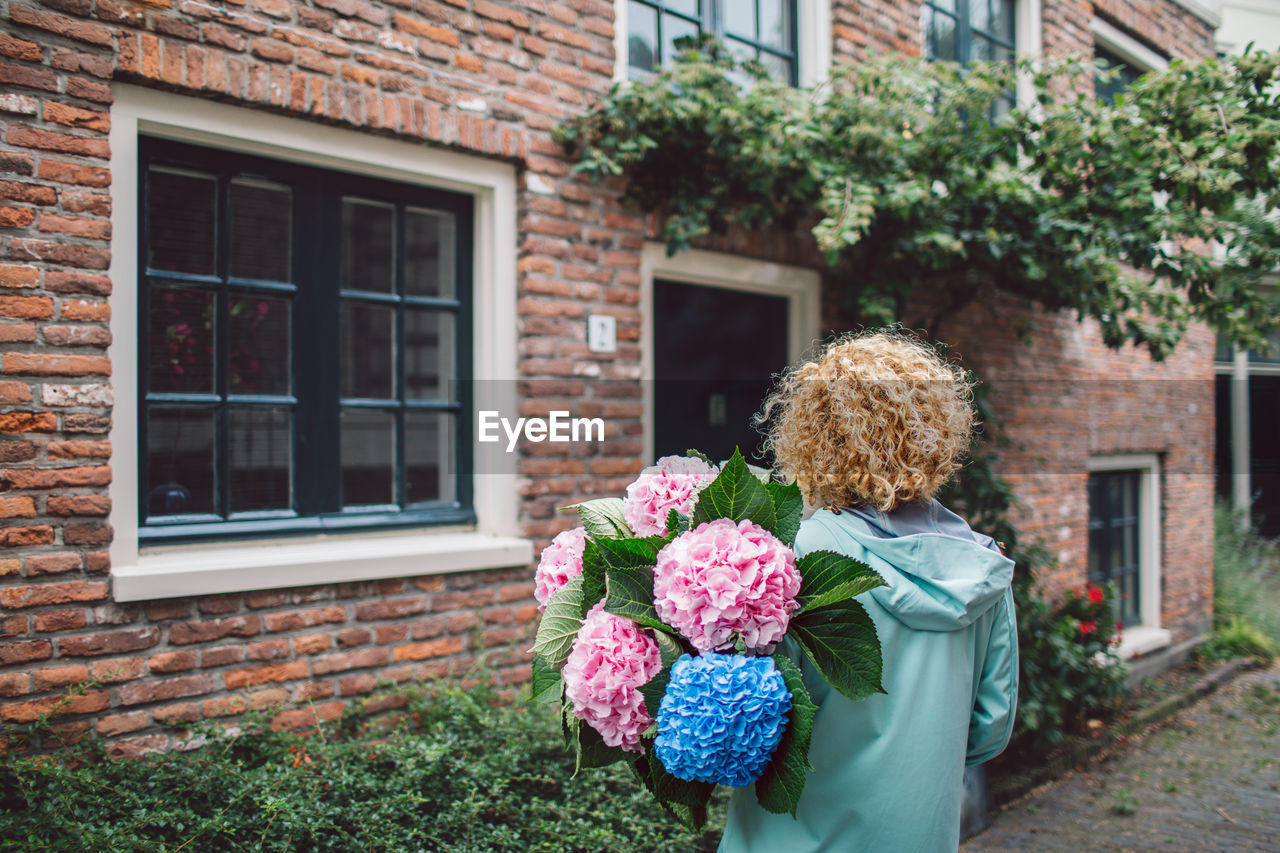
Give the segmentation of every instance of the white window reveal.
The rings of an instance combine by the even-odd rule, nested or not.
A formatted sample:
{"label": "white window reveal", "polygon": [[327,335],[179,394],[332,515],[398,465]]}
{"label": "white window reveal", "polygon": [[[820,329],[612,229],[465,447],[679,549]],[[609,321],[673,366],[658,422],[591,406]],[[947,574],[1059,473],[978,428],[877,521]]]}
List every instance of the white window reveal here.
{"label": "white window reveal", "polygon": [[1092,457],[1089,461],[1088,497],[1089,517],[1088,579],[1095,584],[1113,583],[1119,594],[1114,616],[1124,625],[1120,655],[1127,657],[1150,652],[1169,645],[1172,633],[1161,627],[1161,516],[1159,459],[1154,453]]}

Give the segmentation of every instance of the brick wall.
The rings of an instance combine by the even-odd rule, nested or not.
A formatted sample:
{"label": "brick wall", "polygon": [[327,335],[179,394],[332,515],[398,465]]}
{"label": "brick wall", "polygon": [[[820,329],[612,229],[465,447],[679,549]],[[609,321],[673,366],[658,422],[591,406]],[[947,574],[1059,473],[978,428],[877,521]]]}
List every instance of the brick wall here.
{"label": "brick wall", "polygon": [[1044,541],[1058,565],[1040,578],[1049,596],[1059,596],[1085,581],[1088,556],[1088,461],[1091,456],[1143,453],[1155,454],[1159,460],[1162,570],[1161,625],[1173,632],[1175,644],[1207,631],[1212,608],[1213,522],[1214,335],[1202,327],[1194,327],[1166,362],[1154,364],[1144,352],[1128,347],[1118,352],[1105,348],[1096,322],[1078,323],[1071,315],[1049,316],[1030,307],[995,299],[978,303],[945,322],[939,332],[994,390],[991,399],[1000,431],[1010,442],[1000,453],[1000,471],[1015,487],[1019,504],[1014,517],[1026,541]]}
{"label": "brick wall", "polygon": [[[595,186],[573,177],[550,131],[612,85],[613,4],[604,0],[310,0],[0,0],[0,343],[0,719],[18,723],[51,708],[65,687],[91,677],[102,683],[60,710],[69,737],[96,730],[122,755],[173,744],[158,720],[232,716],[248,707],[309,698],[315,705],[280,711],[275,724],[292,727],[339,713],[343,700],[370,692],[379,681],[461,672],[483,651],[507,685],[527,678],[525,649],[535,616],[527,568],[127,604],[109,598],[112,449],[106,440],[113,415],[110,312],[136,309],[111,293],[110,129],[113,82],[131,83],[513,162],[518,166],[518,346],[523,415],[540,414],[570,398],[578,415],[607,417],[612,431],[603,449],[545,443],[526,447],[519,463],[521,523],[538,547],[573,520],[555,508],[591,494],[618,493],[642,465],[640,249],[654,225],[617,204],[617,185]],[[918,2],[838,0],[832,14],[836,61],[883,50],[921,51]],[[735,234],[705,243],[709,247],[817,267],[813,248],[794,234]],[[1165,22],[1152,38],[1176,40],[1193,54],[1204,35],[1173,2],[1106,3],[1117,24],[1151,10]],[[1046,47],[1087,37],[1089,4],[1043,0]],[[619,352],[605,356],[587,352],[584,315],[609,312],[618,319]],[[1204,587],[1196,575],[1169,584],[1192,611],[1203,612]],[[1053,341],[1079,333],[1069,322],[1050,319]],[[1209,540],[1186,531],[1188,555]],[[1188,344],[1187,364],[1197,365],[1203,344]],[[1027,352],[1007,350],[1011,365],[1028,363]]]}

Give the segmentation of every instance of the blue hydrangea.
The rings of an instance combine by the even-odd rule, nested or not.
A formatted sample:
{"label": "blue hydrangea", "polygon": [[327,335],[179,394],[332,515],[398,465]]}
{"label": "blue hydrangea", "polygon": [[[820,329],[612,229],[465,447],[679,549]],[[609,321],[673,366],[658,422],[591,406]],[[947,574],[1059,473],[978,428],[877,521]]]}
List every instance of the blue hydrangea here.
{"label": "blue hydrangea", "polygon": [[678,778],[742,787],[754,781],[764,770],[782,737],[792,703],[783,678],[770,657],[747,657],[742,655],[708,653],[695,657],[685,654],[672,665],[670,680],[660,704],[655,752],[665,769]]}

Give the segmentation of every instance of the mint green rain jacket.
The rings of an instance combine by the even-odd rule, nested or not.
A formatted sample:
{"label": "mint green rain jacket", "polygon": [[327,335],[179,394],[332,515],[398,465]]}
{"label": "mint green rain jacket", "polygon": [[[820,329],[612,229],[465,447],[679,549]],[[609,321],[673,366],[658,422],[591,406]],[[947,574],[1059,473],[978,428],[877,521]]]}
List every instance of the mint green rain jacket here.
{"label": "mint green rain jacket", "polygon": [[929,853],[958,850],[964,767],[988,760],[1003,751],[1012,730],[1018,683],[1017,637],[1011,590],[1013,563],[999,553],[989,538],[975,533],[959,518],[934,501],[917,506],[913,523],[894,525],[895,513],[887,516],[866,510],[819,511],[802,524],[794,550],[800,555],[817,550],[832,550],[868,563],[888,584],[859,596],[875,623],[882,647],[885,692],[855,704],[829,687],[805,662],[805,681],[819,707],[809,752],[814,771],[809,775],[795,817],[768,813],[758,805],[752,785],[734,791],[719,853],[816,853],[822,851],[885,853]]}

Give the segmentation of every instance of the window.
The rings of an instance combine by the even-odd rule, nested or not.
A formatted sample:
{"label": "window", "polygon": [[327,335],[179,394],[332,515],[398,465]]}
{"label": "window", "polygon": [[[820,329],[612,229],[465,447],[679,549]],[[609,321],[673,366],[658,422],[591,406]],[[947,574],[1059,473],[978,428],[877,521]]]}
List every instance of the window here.
{"label": "window", "polygon": [[[820,310],[821,278],[816,270],[692,248],[669,258],[664,243],[646,241],[641,257],[641,301],[647,318],[643,328],[641,373],[644,398],[644,458],[653,459],[671,449],[662,442],[698,433],[703,441],[727,440],[747,452],[755,437],[749,431],[741,436],[726,415],[733,410],[736,392],[747,389],[759,377],[745,378],[738,364],[702,365],[692,374],[680,371],[678,362],[660,356],[656,342],[673,331],[660,328],[663,323],[680,323],[675,313],[657,311],[664,296],[678,300],[688,295],[717,304],[716,294],[745,297],[748,303],[760,304],[754,297],[764,297],[778,317],[742,316],[735,328],[715,332],[732,336],[759,324],[769,324],[775,337],[785,339],[785,351],[772,357],[776,363],[796,362],[821,334]],[[692,401],[687,429],[679,426],[679,406]],[[721,387],[707,387],[706,379],[718,380]]]}
{"label": "window", "polygon": [[923,7],[926,56],[930,59],[966,63],[977,60],[1013,61],[1016,49],[1016,0],[926,0]]}
{"label": "window", "polygon": [[1115,602],[1116,617],[1125,627],[1119,652],[1126,657],[1150,652],[1169,645],[1173,635],[1161,626],[1162,588],[1160,465],[1158,456],[1152,452],[1090,457],[1088,464],[1088,547],[1087,570],[1089,580],[1095,583],[1114,582],[1121,597]]}
{"label": "window", "polygon": [[1140,624],[1141,603],[1140,576],[1141,559],[1140,502],[1141,470],[1117,470],[1091,473],[1089,479],[1089,528],[1088,579],[1097,584],[1113,583],[1118,590],[1117,619],[1127,626]]}
{"label": "window", "polygon": [[472,521],[468,402],[472,204],[470,196],[160,139],[140,140],[139,382],[139,537],[143,542],[375,526]]}
{"label": "window", "polygon": [[1119,72],[1109,80],[1103,80],[1100,72],[1095,81],[1095,98],[1113,100],[1116,95],[1124,91],[1148,71],[1167,68],[1168,60],[1104,19],[1094,17],[1091,26],[1094,36],[1095,59],[1102,68]]}
{"label": "window", "polygon": [[[1126,90],[1141,77],[1143,71],[1131,64],[1122,57],[1099,44],[1095,48],[1095,58],[1100,66],[1095,79],[1095,97],[1099,100],[1114,101],[1115,97]],[[1105,77],[1103,71],[1115,72],[1115,76]]]}
{"label": "window", "polygon": [[695,37],[703,33],[714,34],[737,56],[758,60],[779,78],[794,84],[799,82],[797,0],[627,0],[625,18],[627,75],[633,78],[645,75],[673,58],[676,52],[675,40],[688,36]]}

